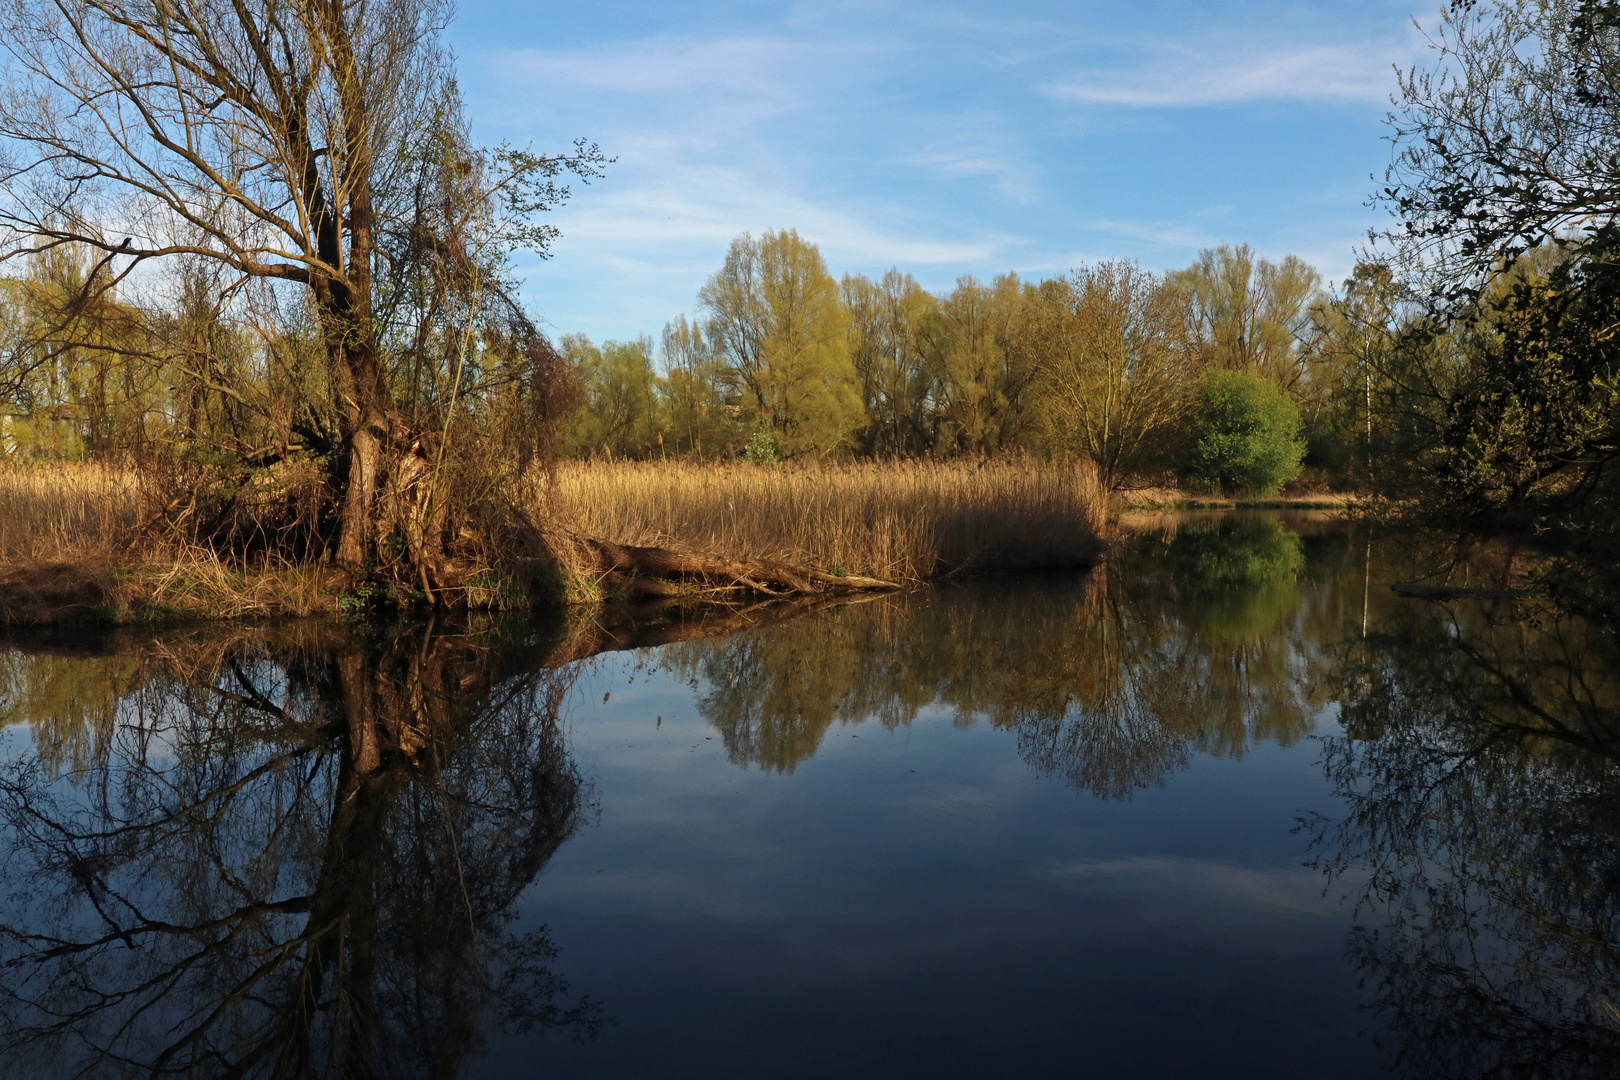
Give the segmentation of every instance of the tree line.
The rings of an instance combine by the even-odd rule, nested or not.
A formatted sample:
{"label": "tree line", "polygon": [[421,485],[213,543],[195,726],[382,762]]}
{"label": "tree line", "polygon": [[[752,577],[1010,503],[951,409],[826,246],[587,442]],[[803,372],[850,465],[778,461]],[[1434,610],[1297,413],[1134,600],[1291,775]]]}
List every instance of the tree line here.
{"label": "tree line", "polygon": [[1620,381],[1613,328],[1620,325],[1620,5],[1611,0],[1471,0],[1449,5],[1434,32],[1435,63],[1400,76],[1391,126],[1396,155],[1378,199],[1394,216],[1334,291],[1298,258],[1267,261],[1246,247],[1220,247],[1165,275],[1113,260],[1044,280],[965,278],[938,296],[900,272],[835,279],[816,248],[791,230],[739,237],[699,293],[696,315],[671,321],[659,342],[548,341],[518,300],[513,252],[546,252],[556,233],[543,216],[609,162],[588,142],[556,154],[478,145],[468,131],[441,31],[451,12],[438,2],[22,1],[0,12],[0,261],[0,443],[7,453],[139,458],[153,497],[149,525],[232,554],[319,558],[436,594],[488,566],[541,557],[541,528],[526,513],[515,482],[531,462],[557,452],[805,458],[1026,453],[1092,459],[1111,485],[1172,472],[1196,484],[1265,491],[1307,465],[1410,510],[1497,526],[1516,525],[1592,554],[1620,547]]}
{"label": "tree line", "polygon": [[933,294],[896,268],[876,280],[857,273],[834,279],[817,247],[790,229],[736,237],[721,268],[701,287],[697,317],[676,316],[659,338],[594,343],[577,333],[558,342],[580,379],[581,400],[565,438],[572,454],[639,458],[675,455],[795,458],[983,455],[1014,452],[1091,460],[1110,486],[1176,471],[1197,482],[1249,489],[1272,489],[1308,464],[1342,476],[1357,460],[1354,432],[1360,402],[1347,395],[1354,358],[1341,340],[1346,325],[1317,271],[1295,256],[1272,262],[1245,245],[1208,248],[1190,267],[1159,275],[1123,259],[1106,261],[1043,280],[961,277],[949,293]]}
{"label": "tree line", "polygon": [[[403,413],[444,425],[449,408],[511,455],[522,455],[527,399],[553,412],[559,450],[579,456],[803,458],[986,455],[1015,452],[1091,460],[1110,486],[1176,471],[1197,482],[1264,491],[1292,478],[1303,461],[1341,479],[1356,465],[1354,355],[1344,340],[1355,328],[1313,268],[1293,256],[1272,263],[1246,246],[1210,248],[1185,269],[1158,275],[1127,261],[1107,261],[1046,280],[960,278],[950,293],[935,295],[895,268],[877,280],[854,273],[835,280],[815,244],[785,230],[738,237],[698,295],[700,315],[668,322],[659,340],[593,342],[579,334],[564,335],[554,351],[523,319],[502,325],[452,293],[446,282],[412,284],[443,293],[388,335],[390,393]],[[222,305],[220,273],[198,259],[184,262],[158,293],[128,297],[90,244],[61,244],[37,251],[21,274],[0,280],[0,376],[7,406],[0,446],[9,457],[151,458],[181,452],[190,460],[279,459],[300,442],[331,451],[338,424],[331,380],[319,368],[319,311],[274,310],[274,297]],[[498,265],[484,269],[487,290],[508,288]]]}

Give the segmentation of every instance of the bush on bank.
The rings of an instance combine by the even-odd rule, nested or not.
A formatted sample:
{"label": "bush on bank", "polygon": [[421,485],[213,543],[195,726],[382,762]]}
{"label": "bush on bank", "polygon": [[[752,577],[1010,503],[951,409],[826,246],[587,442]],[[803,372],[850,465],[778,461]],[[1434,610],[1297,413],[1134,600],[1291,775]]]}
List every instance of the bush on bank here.
{"label": "bush on bank", "polygon": [[1189,415],[1187,447],[1180,475],[1185,482],[1236,492],[1270,495],[1299,475],[1306,447],[1299,410],[1285,390],[1270,380],[1242,371],[1211,371],[1201,381]]}

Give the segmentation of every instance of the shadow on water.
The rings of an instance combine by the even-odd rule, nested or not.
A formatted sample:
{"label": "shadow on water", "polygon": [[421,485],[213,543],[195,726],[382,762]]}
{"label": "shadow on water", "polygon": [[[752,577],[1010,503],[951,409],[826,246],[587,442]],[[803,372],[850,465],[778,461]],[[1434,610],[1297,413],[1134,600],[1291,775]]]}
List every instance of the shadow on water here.
{"label": "shadow on water", "polygon": [[927,714],[1005,731],[1030,769],[1107,800],[1167,784],[1200,755],[1240,759],[1262,742],[1290,746],[1321,730],[1324,775],[1346,811],[1299,823],[1330,893],[1354,900],[1347,951],[1395,1073],[1417,1076],[1530,1078],[1612,1075],[1620,1058],[1620,663],[1613,640],[1554,610],[1509,602],[1403,600],[1387,591],[1424,552],[1384,553],[1342,524],[1269,515],[1203,515],[1141,533],[1101,573],[942,587],[794,618],[784,607],[557,633],[526,626],[300,627],[0,651],[0,720],[13,725],[0,753],[0,1028],[9,1043],[3,1075],[449,1076],[505,1030],[558,1030],[588,1039],[609,1019],[602,1006],[569,990],[547,932],[512,933],[516,899],[594,809],[558,718],[586,658],[606,650],[658,647],[640,659],[681,678],[734,765],[785,775],[815,755],[835,724],[906,726]]}
{"label": "shadow on water", "polygon": [[1620,661],[1612,638],[1552,610],[1467,602],[1439,605],[1413,601],[1403,605],[1346,654],[1334,677],[1343,685],[1342,735],[1324,741],[1324,771],[1350,811],[1339,819],[1313,818],[1302,823],[1331,882],[1356,900],[1357,917],[1346,951],[1386,1029],[1385,1051],[1398,1075],[1468,1078],[1608,1077],[1620,1070]]}
{"label": "shadow on water", "polygon": [[510,935],[508,909],[588,810],[586,790],[566,750],[556,717],[571,675],[528,663],[532,641],[413,625],[376,634],[330,629],[148,643],[131,651],[87,657],[18,652],[2,654],[5,712],[32,720],[33,752],[11,748],[0,767],[6,883],[0,1015],[9,1045],[4,1072],[15,1075],[450,1076],[479,1044],[484,1020],[520,1028],[563,1027],[588,1035],[604,1018],[593,1002],[570,998],[544,932]]}

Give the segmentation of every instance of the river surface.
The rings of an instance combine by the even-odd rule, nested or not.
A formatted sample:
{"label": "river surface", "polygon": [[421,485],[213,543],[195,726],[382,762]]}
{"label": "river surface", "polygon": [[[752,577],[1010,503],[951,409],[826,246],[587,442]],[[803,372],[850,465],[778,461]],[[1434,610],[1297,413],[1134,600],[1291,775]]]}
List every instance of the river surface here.
{"label": "river surface", "polygon": [[766,608],[694,626],[647,618],[633,628],[500,622],[27,635],[0,648],[0,1076],[757,1077],[1594,1077],[1620,1074],[1620,672],[1612,640],[1526,600],[1405,600],[1388,589],[1398,579],[1500,585],[1513,556],[1360,531],[1321,516],[1250,513],[1143,518],[1107,568],[1087,575],[957,583],[789,616]]}

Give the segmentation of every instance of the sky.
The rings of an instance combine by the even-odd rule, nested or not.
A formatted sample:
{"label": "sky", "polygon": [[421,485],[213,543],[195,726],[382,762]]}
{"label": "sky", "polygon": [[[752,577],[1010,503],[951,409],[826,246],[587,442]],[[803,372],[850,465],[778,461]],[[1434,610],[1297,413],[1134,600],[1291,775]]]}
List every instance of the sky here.
{"label": "sky", "polygon": [[1391,157],[1385,124],[1397,68],[1426,63],[1427,45],[1413,18],[1432,26],[1437,0],[1242,0],[966,4],[951,0],[823,3],[541,2],[537,0],[464,0],[445,37],[455,53],[475,138],[560,153],[583,135],[617,160],[549,219],[563,231],[550,260],[519,259],[527,300],[553,334],[584,333],[596,340],[658,336],[666,320],[695,312],[696,293],[739,233],[791,228],[819,247],[834,275],[902,270],[931,290],[948,291],[960,275],[1047,277],[1105,258],[1128,258],[1155,272],[1188,265],[1205,246],[1247,243],[1268,258],[1299,254],[1332,281],[1346,275],[1369,229],[1388,221],[1385,209],[1366,205]]}

